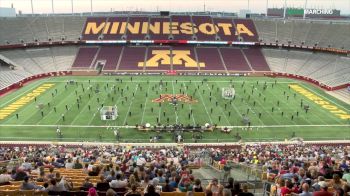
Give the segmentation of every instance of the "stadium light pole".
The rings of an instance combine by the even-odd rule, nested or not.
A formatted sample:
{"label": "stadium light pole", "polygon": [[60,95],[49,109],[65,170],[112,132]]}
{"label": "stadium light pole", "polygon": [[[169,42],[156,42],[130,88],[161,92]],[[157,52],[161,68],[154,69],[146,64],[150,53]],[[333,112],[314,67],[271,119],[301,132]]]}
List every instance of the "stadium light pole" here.
{"label": "stadium light pole", "polygon": [[54,0],[52,0],[52,12],[54,15]]}
{"label": "stadium light pole", "polygon": [[31,0],[31,5],[32,15],[34,15],[33,4],[33,0]]}
{"label": "stadium light pole", "polygon": [[71,8],[72,16],[74,12],[73,5],[73,0],[71,0]]}
{"label": "stadium light pole", "polygon": [[304,8],[303,19],[307,18],[306,17],[305,11],[306,11],[307,4],[307,0],[305,0]]}
{"label": "stadium light pole", "polygon": [[266,0],[266,17],[268,17],[268,0]]}
{"label": "stadium light pole", "polygon": [[91,15],[93,15],[93,4],[92,0],[90,0],[90,7]]}
{"label": "stadium light pole", "polygon": [[287,0],[284,0],[284,12],[283,17],[285,20],[286,16],[286,8],[287,10],[286,6],[288,6],[286,4]]}

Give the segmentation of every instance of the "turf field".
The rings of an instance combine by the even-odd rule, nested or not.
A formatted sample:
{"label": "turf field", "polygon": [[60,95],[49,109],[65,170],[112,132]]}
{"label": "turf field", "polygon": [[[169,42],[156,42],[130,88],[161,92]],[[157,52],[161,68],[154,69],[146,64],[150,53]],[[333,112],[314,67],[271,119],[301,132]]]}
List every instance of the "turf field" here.
{"label": "turf field", "polygon": [[[266,141],[290,139],[293,134],[306,140],[317,140],[350,139],[350,128],[348,115],[350,109],[349,105],[332,97],[321,90],[307,83],[288,79],[280,79],[260,77],[166,76],[114,76],[88,77],[74,77],[66,76],[46,79],[35,81],[14,92],[0,98],[0,112],[13,103],[38,92],[36,99],[32,99],[0,121],[0,136],[2,140],[97,141],[115,141],[113,130],[116,126],[120,131],[122,142],[148,142],[150,137],[157,134],[152,131],[140,131],[133,128],[136,124],[141,125],[148,123],[155,125],[158,121],[162,124],[204,125],[206,123],[232,128],[231,134],[224,134],[218,130],[204,133],[201,142],[209,142],[238,141],[234,136],[238,133],[244,141]],[[118,118],[114,121],[101,121],[99,109],[102,105],[107,106],[118,106]],[[221,88],[234,86],[236,93],[235,99],[231,100],[223,99]],[[163,99],[175,95],[180,96],[176,109],[169,101]],[[171,142],[172,133],[163,133],[160,142]],[[331,105],[323,107],[315,102],[321,99]],[[56,126],[60,127],[63,137],[59,139],[56,134]],[[192,133],[185,133],[185,142],[191,142]],[[315,96],[312,100],[301,93],[298,89]],[[250,129],[242,120],[246,116],[250,122]],[[303,105],[309,105],[310,109],[306,113]],[[69,84],[68,80],[75,80],[76,84]],[[343,111],[343,119],[338,115],[339,111]],[[160,103],[155,101],[165,101]]]}

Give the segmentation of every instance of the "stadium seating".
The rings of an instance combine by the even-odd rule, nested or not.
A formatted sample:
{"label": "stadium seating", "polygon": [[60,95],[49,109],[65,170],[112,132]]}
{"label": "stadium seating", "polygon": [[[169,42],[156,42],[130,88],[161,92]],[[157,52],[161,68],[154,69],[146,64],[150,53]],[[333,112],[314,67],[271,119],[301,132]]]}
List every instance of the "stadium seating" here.
{"label": "stadium seating", "polygon": [[196,50],[197,55],[200,62],[204,62],[205,63],[205,67],[203,68],[199,68],[202,70],[226,70],[226,69],[223,64],[221,59],[220,58],[218,48],[212,47],[197,47]]}
{"label": "stadium seating", "polygon": [[72,68],[85,68],[90,69],[92,65],[93,67],[93,62],[97,53],[98,53],[99,49],[98,47],[81,47],[78,52],[74,61]]}
{"label": "stadium seating", "polygon": [[220,51],[226,66],[228,70],[237,71],[251,71],[251,69],[248,64],[246,60],[245,60],[241,50],[238,48],[221,48]]}
{"label": "stadium seating", "polygon": [[[256,29],[261,40],[266,43],[273,43],[277,40],[281,43],[288,44],[288,40],[292,44],[300,45],[302,41],[306,45],[313,46],[317,42],[319,46],[350,49],[350,25],[337,21],[310,21],[271,19],[254,19],[252,23],[248,22],[247,25],[251,28]],[[0,32],[0,44],[15,43],[21,43],[21,39],[25,42],[32,42],[36,39],[39,41],[48,41],[48,39],[55,41],[61,40],[63,38],[67,40],[77,40],[80,36],[86,20],[98,20],[97,22],[107,21],[112,22],[115,18],[109,19],[105,17],[93,18],[87,18],[84,16],[38,16],[34,17],[0,18],[0,24],[4,29]],[[140,21],[150,22],[152,25],[156,21],[186,22],[190,21],[195,24],[205,22],[216,24],[220,22],[233,23],[232,18],[201,16],[195,16],[173,15],[175,16],[159,18],[155,16],[129,17],[120,17],[117,21],[127,21],[132,22],[137,20]],[[167,35],[154,34],[148,30],[148,35],[140,34],[130,34],[127,30],[126,35],[127,39],[145,39],[147,35],[151,39],[158,39],[162,40],[169,39]],[[237,37],[225,36],[221,30],[215,34],[222,40],[227,41],[237,40]],[[210,35],[196,34],[198,40],[215,40],[215,35]],[[192,35],[174,35],[174,39],[183,39],[192,40]],[[122,39],[120,35],[110,36],[112,35],[104,35],[102,39]],[[97,39],[98,35],[85,35],[82,39]],[[257,41],[257,38],[251,38],[242,36],[244,41]],[[235,24],[243,19],[234,19]]]}
{"label": "stadium seating", "polygon": [[7,41],[12,44],[21,43],[21,39],[25,42],[32,42],[36,39],[39,41],[47,41],[50,39],[53,41],[61,41],[63,37],[66,40],[78,40],[81,34],[82,28],[85,22],[86,17],[74,16],[62,16],[58,17],[54,16],[38,16],[36,17],[28,17],[6,18],[0,18],[0,25],[2,26],[2,30],[0,33],[0,44],[5,45]]}
{"label": "stadium seating", "polygon": [[[270,70],[260,49],[258,48],[244,48],[246,49],[232,48],[204,47],[182,46],[161,46],[150,46],[146,47],[142,46],[104,46],[98,47],[93,46],[89,47],[81,47],[74,61],[72,68],[75,70],[82,70],[93,69],[97,62],[105,62],[104,71],[122,71],[131,70],[154,71],[176,70],[179,71],[217,71],[221,72],[258,71],[262,71],[269,72]],[[167,51],[169,56],[175,57],[178,51],[185,52],[187,56],[195,62],[195,65],[186,65],[188,62],[180,64],[177,62],[172,61],[168,64],[159,63],[157,60],[157,66],[150,65],[147,61],[156,55],[157,51]]]}
{"label": "stadium seating", "polygon": [[259,34],[259,38],[263,40],[264,43],[275,43],[276,39],[281,44],[288,44],[289,40],[291,45],[301,45],[302,41],[306,46],[313,46],[316,44],[321,47],[328,47],[350,49],[350,25],[344,22],[338,21],[313,21],[305,20],[307,21],[293,20],[271,19],[255,19],[254,22],[257,30]]}
{"label": "stadium seating", "polygon": [[14,83],[18,82],[31,76],[46,73],[62,71],[66,71],[70,69],[76,54],[77,48],[73,46],[69,46],[67,47],[53,47],[49,48],[29,49],[20,49],[1,51],[0,54],[9,59],[13,61],[16,65],[13,71],[7,67],[0,66],[0,90]]}
{"label": "stadium seating", "polygon": [[270,67],[272,71],[277,72],[294,74],[311,78],[329,86],[337,86],[348,83],[350,80],[350,69],[349,64],[350,60],[348,57],[344,57],[330,54],[295,51],[289,50],[263,49],[263,52]]}
{"label": "stadium seating", "polygon": [[144,62],[145,57],[146,47],[124,47],[123,51],[123,55],[119,58],[121,58],[120,63],[118,67],[118,70],[143,70],[143,67],[139,67],[137,66],[139,62]]}

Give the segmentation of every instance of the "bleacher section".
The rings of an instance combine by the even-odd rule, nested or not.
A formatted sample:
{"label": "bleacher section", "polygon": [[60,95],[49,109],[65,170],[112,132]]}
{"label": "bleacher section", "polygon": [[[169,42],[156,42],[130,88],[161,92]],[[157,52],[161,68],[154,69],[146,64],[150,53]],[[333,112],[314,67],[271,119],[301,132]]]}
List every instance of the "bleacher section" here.
{"label": "bleacher section", "polygon": [[[187,16],[175,15],[170,17],[145,16],[139,17],[129,17],[125,16],[116,18],[116,17],[107,18],[107,17],[88,18],[84,16],[48,16],[5,18],[0,18],[0,23],[2,30],[0,33],[0,44],[5,45],[9,42],[10,44],[21,43],[21,39],[25,42],[32,42],[36,39],[39,41],[47,41],[50,39],[53,41],[60,41],[63,37],[67,40],[78,40],[81,35],[84,25],[86,21],[97,21],[100,23],[104,21],[113,22],[133,22],[137,21],[141,22],[150,22],[147,33],[137,34],[131,34],[129,30],[132,26],[126,27],[126,39],[151,39],[166,40],[170,36],[162,34],[154,34],[150,27],[154,27],[156,22],[181,22],[191,22],[195,24],[204,23],[214,24],[223,23],[235,24],[243,21],[248,28],[253,28],[253,32],[257,31],[261,40],[266,43],[275,43],[276,39],[280,44],[286,44],[290,41],[292,45],[299,45],[303,42],[309,46],[314,46],[317,42],[318,46],[350,49],[350,24],[339,21],[325,21],[266,19],[254,19],[252,23],[250,20],[208,16]],[[213,34],[206,35],[198,32],[195,34],[198,40],[210,40],[214,41],[216,37],[223,41],[238,41],[238,37],[235,34],[231,35],[224,35],[222,30],[217,31]],[[192,40],[193,36],[182,34],[177,35],[172,32],[174,39],[183,39]],[[103,35],[103,40],[118,39],[122,39],[122,35],[117,34],[113,35]],[[258,37],[249,38],[244,35],[242,37],[244,41],[258,41]],[[99,35],[85,35],[82,39],[97,39]],[[233,27],[228,28],[232,31]],[[188,31],[193,32],[193,29]]]}
{"label": "bleacher section", "polygon": [[263,52],[268,63],[272,71],[276,72],[285,73],[295,74],[301,76],[305,76],[311,78],[329,86],[336,86],[350,82],[350,68],[349,66],[350,58],[331,54],[295,51],[282,50],[270,49],[263,49]]}
{"label": "bleacher section", "polygon": [[255,19],[254,22],[260,38],[265,43],[275,43],[277,39],[279,44],[288,44],[288,40],[293,45],[301,45],[302,41],[306,46],[313,46],[317,43],[321,47],[326,47],[350,49],[350,27],[349,23],[338,21],[327,21],[293,20],[269,19]]}
{"label": "bleacher section", "polygon": [[258,48],[244,48],[246,49],[232,48],[204,47],[182,46],[161,47],[153,46],[149,47],[141,46],[103,46],[99,47],[93,46],[89,47],[85,46],[80,48],[80,49],[73,64],[73,70],[86,70],[95,69],[95,65],[99,62],[106,62],[103,71],[131,71],[135,70],[144,71],[163,71],[167,70],[184,71],[213,71],[229,73],[230,72],[253,72],[258,71],[269,72],[270,70],[260,49]]}
{"label": "bleacher section", "polygon": [[11,44],[21,43],[21,41],[26,42],[32,42],[36,39],[39,41],[47,41],[50,39],[53,41],[61,41],[63,37],[66,40],[78,40],[81,34],[82,28],[85,23],[86,17],[74,16],[46,17],[28,17],[6,18],[0,18],[1,31],[0,32],[0,45],[6,45],[8,41]]}
{"label": "bleacher section", "polygon": [[333,91],[328,92],[328,93],[337,98],[343,101],[348,104],[350,104],[350,91],[348,88],[344,88],[339,90]]}
{"label": "bleacher section", "polygon": [[0,72],[0,90],[12,84],[20,81],[31,76],[46,73],[62,71],[65,71],[70,69],[74,59],[77,51],[77,47],[71,46],[66,47],[62,47],[40,48],[22,49],[8,50],[0,51],[0,54],[14,62],[17,66],[13,70],[6,68],[1,67]]}

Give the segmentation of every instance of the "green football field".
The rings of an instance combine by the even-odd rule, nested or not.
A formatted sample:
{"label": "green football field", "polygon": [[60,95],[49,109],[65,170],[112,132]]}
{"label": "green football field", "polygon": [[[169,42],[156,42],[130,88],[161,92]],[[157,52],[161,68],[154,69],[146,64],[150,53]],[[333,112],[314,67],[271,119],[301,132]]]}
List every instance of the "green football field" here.
{"label": "green football field", "polygon": [[[153,130],[143,131],[135,129],[135,125],[143,125],[147,123],[156,126],[157,120],[162,124],[203,125],[207,123],[221,127],[227,127],[232,130],[230,134],[221,133],[219,129],[209,132],[203,132],[203,139],[198,142],[234,142],[239,140],[235,137],[238,133],[244,141],[272,141],[290,139],[292,135],[309,140],[323,140],[350,139],[350,119],[343,117],[349,114],[350,106],[326,93],[310,84],[289,79],[258,77],[170,76],[113,76],[88,77],[68,76],[64,77],[54,77],[35,81],[23,87],[0,98],[0,110],[6,111],[6,107],[26,96],[44,85],[50,86],[42,92],[37,97],[17,109],[0,121],[0,140],[6,140],[83,141],[100,141],[111,142],[116,141],[113,130],[117,127],[121,135],[121,142],[149,142],[149,137],[157,135]],[[100,111],[101,105],[106,106],[117,106],[119,116],[113,121],[101,121]],[[328,103],[332,106],[323,107],[294,89],[288,86],[293,85],[301,88]],[[222,88],[234,86],[235,92],[235,100],[224,99],[222,95]],[[162,137],[161,142],[172,142],[172,133],[161,133]],[[186,132],[184,138],[186,142],[192,142],[192,133]],[[346,113],[342,118],[333,111],[334,107]],[[62,138],[58,138],[56,132],[57,125],[63,134]],[[174,95],[178,97],[177,106],[173,105],[171,100]],[[250,120],[250,128],[243,121],[244,117]],[[306,114],[304,108],[305,104],[311,107]],[[75,80],[76,84],[67,84],[71,80]]]}

